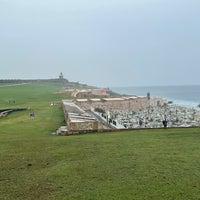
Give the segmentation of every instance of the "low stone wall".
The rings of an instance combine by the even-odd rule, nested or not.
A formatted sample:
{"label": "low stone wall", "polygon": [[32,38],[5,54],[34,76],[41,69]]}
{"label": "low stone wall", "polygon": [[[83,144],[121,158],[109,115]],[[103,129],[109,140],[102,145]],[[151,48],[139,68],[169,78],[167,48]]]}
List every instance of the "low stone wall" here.
{"label": "low stone wall", "polygon": [[100,108],[106,111],[121,110],[137,110],[147,108],[150,104],[150,102],[147,97],[137,97],[139,98],[119,100],[100,101],[95,101],[75,102],[78,106],[85,110],[88,110],[92,108]]}
{"label": "low stone wall", "polygon": [[3,117],[13,112],[19,111],[23,111],[28,109],[26,108],[12,108],[8,109],[1,109],[0,112],[0,117]]}
{"label": "low stone wall", "polygon": [[69,122],[71,121],[68,122],[69,132],[77,132],[75,131],[80,132],[86,130],[98,130],[98,123],[97,121],[91,122]]}

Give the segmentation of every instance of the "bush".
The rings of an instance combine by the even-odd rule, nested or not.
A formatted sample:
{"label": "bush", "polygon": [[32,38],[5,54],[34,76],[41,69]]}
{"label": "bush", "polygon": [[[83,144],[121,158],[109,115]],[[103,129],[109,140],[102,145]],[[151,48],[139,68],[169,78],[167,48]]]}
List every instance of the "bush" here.
{"label": "bush", "polygon": [[105,111],[101,108],[95,108],[94,111],[97,112],[101,113],[105,113]]}

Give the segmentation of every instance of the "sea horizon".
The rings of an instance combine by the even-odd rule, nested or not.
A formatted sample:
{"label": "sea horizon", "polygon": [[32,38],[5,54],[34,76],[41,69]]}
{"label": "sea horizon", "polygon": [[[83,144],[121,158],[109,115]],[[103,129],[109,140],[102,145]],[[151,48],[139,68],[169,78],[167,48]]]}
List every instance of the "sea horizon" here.
{"label": "sea horizon", "polygon": [[151,97],[160,97],[165,98],[169,101],[171,101],[176,104],[191,106],[197,107],[200,103],[200,85],[173,85],[175,86],[169,85],[171,86],[132,86],[110,87],[110,89],[114,92],[116,92],[122,95],[131,95],[142,96],[146,96],[149,91]]}

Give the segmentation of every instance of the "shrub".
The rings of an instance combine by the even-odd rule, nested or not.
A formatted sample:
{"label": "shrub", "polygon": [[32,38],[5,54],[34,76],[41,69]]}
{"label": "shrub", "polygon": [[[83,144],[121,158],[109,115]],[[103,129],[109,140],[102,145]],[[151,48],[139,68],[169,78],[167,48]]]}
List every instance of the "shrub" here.
{"label": "shrub", "polygon": [[105,111],[101,108],[95,108],[94,111],[97,112],[101,113],[105,113]]}

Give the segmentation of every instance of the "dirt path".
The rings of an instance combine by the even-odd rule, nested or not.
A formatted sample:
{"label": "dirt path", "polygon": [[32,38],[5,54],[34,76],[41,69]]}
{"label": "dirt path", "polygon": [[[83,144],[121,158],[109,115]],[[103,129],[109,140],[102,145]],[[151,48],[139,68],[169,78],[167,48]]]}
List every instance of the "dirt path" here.
{"label": "dirt path", "polygon": [[0,85],[0,87],[6,87],[17,86],[21,85],[32,84],[30,83],[20,83],[18,84],[3,85]]}

